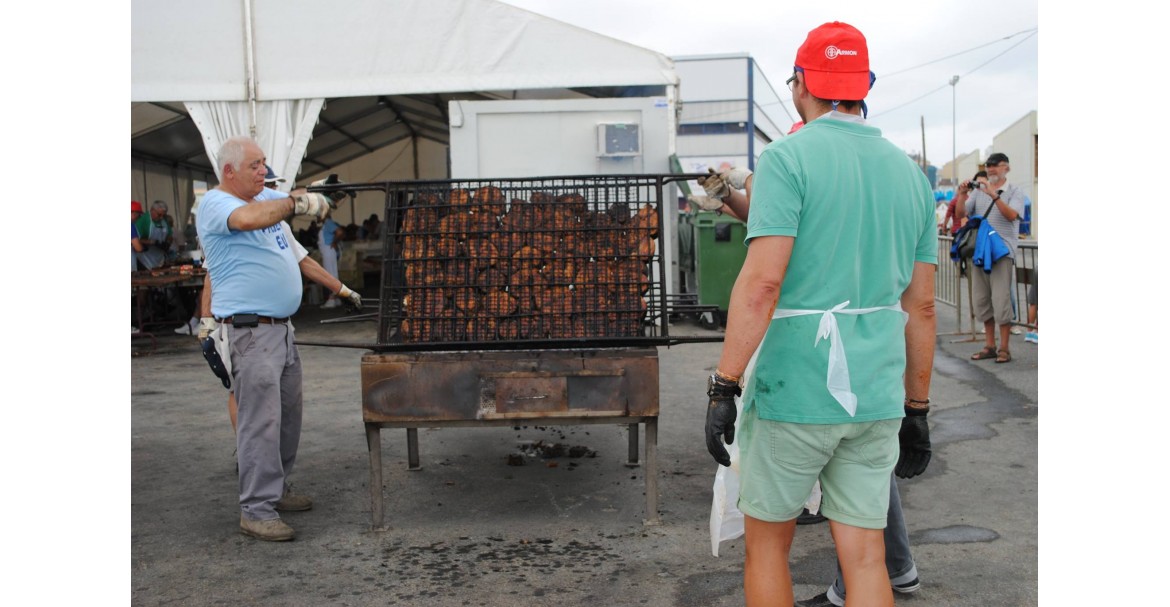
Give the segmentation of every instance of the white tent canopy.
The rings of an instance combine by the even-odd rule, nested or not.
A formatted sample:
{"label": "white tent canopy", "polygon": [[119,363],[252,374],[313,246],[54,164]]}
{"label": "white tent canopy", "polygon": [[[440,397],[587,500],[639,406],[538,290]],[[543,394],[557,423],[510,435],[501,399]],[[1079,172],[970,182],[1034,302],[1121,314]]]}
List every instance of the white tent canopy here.
{"label": "white tent canopy", "polygon": [[[289,179],[324,174],[346,163],[409,139],[413,152],[401,160],[419,166],[419,139],[429,139],[444,147],[449,140],[446,105],[451,98],[492,99],[557,97],[566,95],[610,96],[617,87],[654,87],[677,99],[678,80],[670,57],[492,0],[202,0],[189,4],[165,0],[132,0],[131,73],[132,157],[142,161],[141,173],[131,177],[136,191],[148,183],[152,194],[159,190],[146,164],[182,178],[178,168],[197,178],[192,171],[219,171],[200,152],[212,158],[221,141],[231,136],[252,134],[257,138],[277,173]],[[182,215],[188,202],[175,194]]]}
{"label": "white tent canopy", "polygon": [[248,101],[249,56],[255,73],[255,99],[265,100],[465,91],[630,85],[671,85],[677,83],[671,60],[663,55],[492,0],[349,0],[340,3],[323,0],[207,0],[181,5],[168,0],[132,0],[132,101]]}

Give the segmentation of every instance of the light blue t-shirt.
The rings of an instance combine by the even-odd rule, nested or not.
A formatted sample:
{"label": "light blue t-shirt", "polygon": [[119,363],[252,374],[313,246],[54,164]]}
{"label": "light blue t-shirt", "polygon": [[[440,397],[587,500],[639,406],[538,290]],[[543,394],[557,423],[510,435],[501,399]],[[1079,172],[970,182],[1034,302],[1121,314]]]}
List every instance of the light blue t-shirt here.
{"label": "light blue t-shirt", "polygon": [[[928,180],[906,154],[881,136],[880,130],[865,125],[826,117],[810,122],[793,135],[768,145],[761,155],[754,178],[746,241],[765,236],[790,236],[796,239],[776,310],[827,310],[848,301],[847,309],[860,310],[896,305],[910,282],[915,262],[937,263],[937,239],[933,196]],[[861,314],[836,313],[836,321],[848,364],[851,392],[857,396],[856,416],[851,417],[827,389],[830,344],[817,341],[821,313],[773,319],[760,347],[755,369],[745,389],[745,406],[757,406],[760,418],[793,423],[832,424],[899,418],[903,416],[905,354],[904,317],[900,312],[884,309]]]}
{"label": "light blue t-shirt", "polygon": [[335,231],[341,226],[331,218],[333,217],[327,217],[324,222],[320,230],[321,242],[322,245],[328,247],[333,244],[335,237]]}
{"label": "light blue t-shirt", "polygon": [[[212,314],[219,319],[241,313],[251,313],[280,318],[292,316],[301,304],[302,288],[299,267],[292,245],[286,238],[280,222],[266,228],[247,231],[232,230],[228,226],[229,215],[247,202],[218,189],[213,189],[204,196],[199,206],[196,227],[210,273],[212,288]],[[266,187],[257,197],[257,201],[284,198],[288,195]]]}

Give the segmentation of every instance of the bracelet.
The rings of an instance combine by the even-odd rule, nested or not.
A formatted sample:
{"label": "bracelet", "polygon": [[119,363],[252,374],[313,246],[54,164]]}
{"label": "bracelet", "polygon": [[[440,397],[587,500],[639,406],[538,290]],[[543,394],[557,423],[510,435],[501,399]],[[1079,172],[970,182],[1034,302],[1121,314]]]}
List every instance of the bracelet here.
{"label": "bracelet", "polygon": [[716,369],[714,375],[720,379],[730,383],[734,383],[738,384],[740,378],[738,377],[728,375]]}
{"label": "bracelet", "polygon": [[924,416],[930,411],[929,398],[925,400],[912,399],[907,397],[904,402],[904,409],[907,416]]}

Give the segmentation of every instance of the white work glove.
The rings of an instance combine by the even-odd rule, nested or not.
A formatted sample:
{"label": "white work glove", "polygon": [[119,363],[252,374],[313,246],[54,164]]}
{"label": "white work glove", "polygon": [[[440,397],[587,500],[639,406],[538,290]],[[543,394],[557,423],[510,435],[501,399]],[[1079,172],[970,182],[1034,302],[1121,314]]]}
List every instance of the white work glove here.
{"label": "white work glove", "polygon": [[200,317],[198,336],[200,341],[201,341],[207,338],[213,332],[218,329],[219,323],[212,317]]}
{"label": "white work glove", "polygon": [[294,213],[297,215],[309,215],[322,222],[329,214],[332,209],[336,207],[336,203],[324,195],[316,193],[304,193],[291,196],[294,201]]}
{"label": "white work glove", "polygon": [[[345,199],[348,193],[338,190],[325,193],[333,202],[333,208],[336,208],[336,205]],[[329,177],[311,183],[310,186],[319,186],[341,184],[340,180],[336,179],[336,175],[330,175]]]}
{"label": "white work glove", "polygon": [[708,168],[709,176],[697,178],[697,181],[704,189],[708,197],[719,200],[730,195],[731,190],[723,176],[721,174],[717,174],[713,168]]}
{"label": "white work glove", "polygon": [[747,180],[752,174],[751,170],[734,168],[720,174],[729,187],[739,190],[745,189]]}
{"label": "white work glove", "polygon": [[358,310],[362,309],[362,304],[361,295],[357,292],[352,290],[343,284],[338,292],[338,296],[346,300],[349,305]]}
{"label": "white work glove", "polygon": [[705,211],[718,211],[725,205],[721,200],[705,195],[692,195],[687,197],[689,203]]}

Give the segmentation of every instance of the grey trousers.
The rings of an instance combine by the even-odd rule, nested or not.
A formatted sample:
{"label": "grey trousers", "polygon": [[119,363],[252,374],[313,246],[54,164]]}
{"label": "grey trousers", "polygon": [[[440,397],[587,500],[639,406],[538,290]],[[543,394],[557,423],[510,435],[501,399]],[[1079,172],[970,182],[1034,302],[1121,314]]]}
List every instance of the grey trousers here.
{"label": "grey trousers", "polygon": [[301,360],[294,344],[294,331],[291,324],[261,324],[251,328],[229,327],[233,383],[238,404],[237,427],[237,455],[238,459],[240,504],[242,515],[249,520],[266,520],[280,517],[274,508],[287,487],[287,479],[295,462],[301,430],[303,397]]}
{"label": "grey trousers", "polygon": [[[905,525],[896,478],[891,474],[889,507],[887,515],[887,524],[883,533],[887,571],[892,585],[904,584],[917,578],[918,574],[910,550],[908,533]],[[831,599],[834,595],[843,603],[846,592],[839,561],[837,565],[837,578],[827,592]]]}

